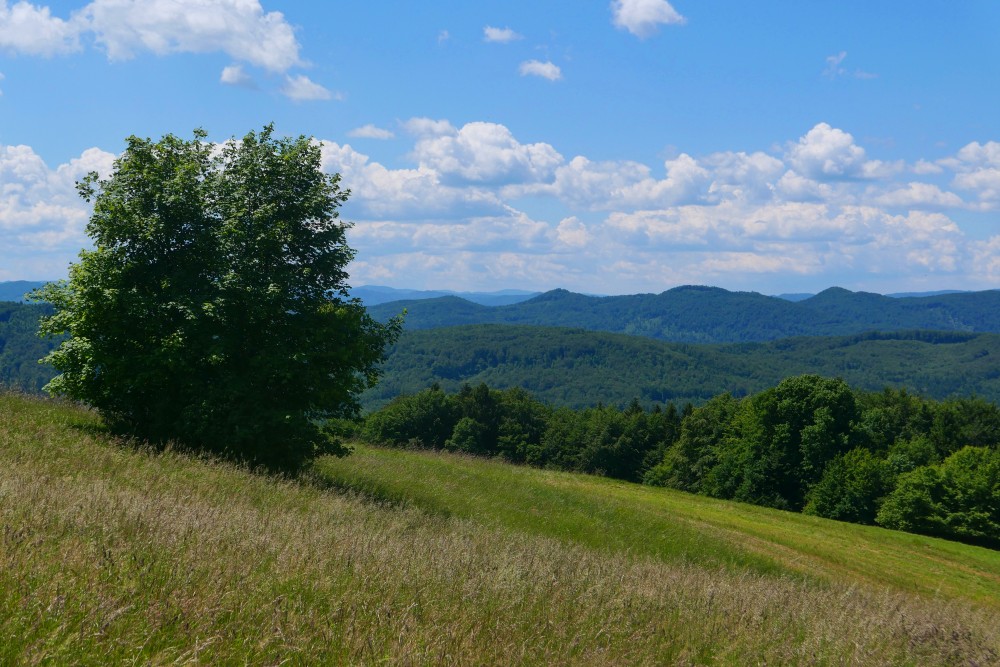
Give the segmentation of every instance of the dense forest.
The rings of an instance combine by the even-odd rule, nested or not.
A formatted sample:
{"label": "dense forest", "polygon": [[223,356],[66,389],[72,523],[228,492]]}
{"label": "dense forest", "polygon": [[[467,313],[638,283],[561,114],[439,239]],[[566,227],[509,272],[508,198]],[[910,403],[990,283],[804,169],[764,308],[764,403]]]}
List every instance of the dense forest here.
{"label": "dense forest", "polygon": [[367,409],[378,408],[399,394],[416,392],[437,382],[446,390],[456,391],[463,383],[484,383],[499,389],[522,387],[549,404],[582,407],[603,403],[623,406],[635,398],[645,407],[668,401],[699,404],[724,391],[739,396],[761,391],[790,376],[807,373],[844,377],[852,386],[873,391],[888,386],[904,388],[935,399],[974,394],[996,401],[1000,399],[1000,335],[918,331],[862,334],[838,337],[801,337],[764,343],[701,345],[662,342],[639,337],[573,329],[504,325],[473,325],[406,332],[388,353],[381,383],[362,397]]}
{"label": "dense forest", "polygon": [[[925,331],[872,332],[841,337],[799,337],[763,343],[705,344],[668,343],[641,337],[573,329],[504,325],[473,325],[430,330],[407,331],[388,352],[380,384],[360,397],[365,410],[377,409],[399,394],[418,392],[436,382],[451,392],[466,384],[484,383],[499,389],[522,387],[550,405],[580,408],[601,403],[623,407],[635,398],[646,408],[669,401],[700,405],[723,391],[739,397],[764,390],[787,377],[807,373],[841,377],[858,389],[876,390],[889,385],[934,399],[973,395],[1000,402],[1000,335]],[[55,373],[51,367],[36,362],[52,348],[52,342],[37,338],[37,319],[49,306],[3,302],[0,306],[0,385],[36,393]]]}
{"label": "dense forest", "polygon": [[372,315],[382,320],[406,310],[406,327],[411,330],[470,324],[500,323],[571,327],[643,336],[661,340],[695,343],[758,342],[797,336],[852,335],[868,331],[929,330],[1000,333],[1000,290],[899,298],[835,288],[796,302],[751,292],[732,292],[715,287],[683,286],[658,294],[594,297],[556,289],[520,303],[493,307],[476,304],[452,295],[436,299],[384,303],[370,308]]}
{"label": "dense forest", "polygon": [[863,391],[853,389],[843,380],[807,375],[788,378],[771,388],[740,399],[724,392],[699,407],[669,403],[646,410],[636,401],[626,407],[553,408],[520,389],[496,390],[482,384],[447,394],[438,386],[396,399],[366,419],[359,434],[368,442],[397,447],[444,449],[540,466],[595,474],[863,524],[873,524],[1000,548],[1000,407],[977,397],[930,401],[903,390]]}
{"label": "dense forest", "polygon": [[46,305],[28,305],[17,303],[0,301],[0,388],[10,388],[37,394],[47,382],[55,375],[55,370],[45,364],[38,364],[39,359],[47,355],[55,343],[38,338],[38,322],[40,315],[51,313],[51,307]]}

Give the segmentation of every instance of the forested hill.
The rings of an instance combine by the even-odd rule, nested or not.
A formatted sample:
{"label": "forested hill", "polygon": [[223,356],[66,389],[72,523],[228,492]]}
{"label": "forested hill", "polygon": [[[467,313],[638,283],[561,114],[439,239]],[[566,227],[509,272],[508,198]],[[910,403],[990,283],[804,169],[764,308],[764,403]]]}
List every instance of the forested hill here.
{"label": "forested hill", "polygon": [[0,302],[6,301],[13,302],[20,302],[24,301],[24,296],[29,292],[44,285],[44,282],[34,281],[0,281]]}
{"label": "forested hill", "polygon": [[556,289],[520,303],[493,307],[476,304],[454,296],[435,299],[388,302],[368,308],[381,321],[406,309],[406,329],[413,330],[468,324],[522,324],[570,327],[642,336],[668,341],[698,343],[761,342],[796,336],[852,335],[868,331],[931,330],[1000,333],[1000,290],[899,298],[833,288],[798,302],[751,292],[732,292],[714,287],[683,286],[658,294],[594,297]]}
{"label": "forested hill", "polygon": [[34,393],[40,392],[42,388],[55,374],[55,370],[46,364],[39,364],[38,360],[48,354],[54,345],[54,341],[40,339],[37,334],[39,316],[53,312],[51,306],[43,304],[28,304],[0,301],[0,389],[11,388]]}
{"label": "forested hill", "polygon": [[992,401],[1000,401],[1000,335],[918,331],[861,334],[837,337],[801,337],[763,343],[725,344],[684,344],[650,340],[639,337],[573,329],[504,325],[473,325],[406,332],[389,352],[380,384],[362,396],[365,408],[377,408],[398,394],[418,392],[436,382],[446,389],[483,382],[497,389],[522,387],[550,404],[580,407],[599,404],[624,405],[636,398],[645,405],[667,402],[700,404],[723,391],[743,396],[775,385],[786,377],[807,373],[843,378],[855,388],[878,391],[886,386],[901,387],[934,399],[975,394]]}

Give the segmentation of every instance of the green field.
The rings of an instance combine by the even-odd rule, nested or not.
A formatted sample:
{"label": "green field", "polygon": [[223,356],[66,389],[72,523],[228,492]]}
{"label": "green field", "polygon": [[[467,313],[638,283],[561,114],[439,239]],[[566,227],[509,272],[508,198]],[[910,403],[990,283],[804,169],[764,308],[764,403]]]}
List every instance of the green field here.
{"label": "green field", "polygon": [[111,439],[91,414],[58,403],[0,395],[0,638],[0,664],[926,664],[983,665],[1000,663],[1000,552],[611,481],[448,455],[362,448],[346,459],[324,459],[299,479],[279,479],[170,450],[156,451]]}

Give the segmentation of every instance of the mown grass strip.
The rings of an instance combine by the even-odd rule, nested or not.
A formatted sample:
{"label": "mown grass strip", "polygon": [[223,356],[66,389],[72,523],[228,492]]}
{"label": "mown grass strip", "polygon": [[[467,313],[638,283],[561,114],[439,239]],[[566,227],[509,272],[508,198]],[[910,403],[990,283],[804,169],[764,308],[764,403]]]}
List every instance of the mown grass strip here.
{"label": "mown grass strip", "polygon": [[938,539],[846,523],[589,476],[533,469],[463,456],[372,447],[359,445],[352,457],[322,460],[316,465],[321,474],[337,486],[484,523],[606,549],[656,557],[668,562],[696,562],[704,565],[748,569],[760,573],[795,573],[828,581],[862,583],[930,595],[963,598],[1000,608],[1000,552]]}

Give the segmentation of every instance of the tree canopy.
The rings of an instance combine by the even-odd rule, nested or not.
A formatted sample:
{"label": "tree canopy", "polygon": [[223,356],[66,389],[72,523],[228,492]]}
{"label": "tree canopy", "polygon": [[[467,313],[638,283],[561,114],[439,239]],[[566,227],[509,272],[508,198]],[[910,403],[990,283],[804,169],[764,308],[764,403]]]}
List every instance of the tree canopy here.
{"label": "tree canopy", "polygon": [[50,284],[33,295],[52,304],[57,311],[40,325],[43,335],[69,334],[67,339],[46,358],[61,373],[46,388],[52,393],[82,401],[96,408],[112,427],[155,441],[171,440],[228,453],[260,463],[283,465],[299,461],[330,443],[323,432],[323,419],[351,415],[357,410],[356,394],[375,383],[384,347],[398,336],[399,321],[381,324],[369,317],[360,301],[348,298],[346,266],[353,257],[338,210],[349,197],[338,176],[323,173],[319,145],[305,137],[276,139],[271,126],[219,146],[208,142],[201,129],[189,140],[168,135],[157,141],[130,136],[107,181],[92,173],[78,185],[81,195],[94,205],[87,229],[95,248],[81,252],[66,281]]}

